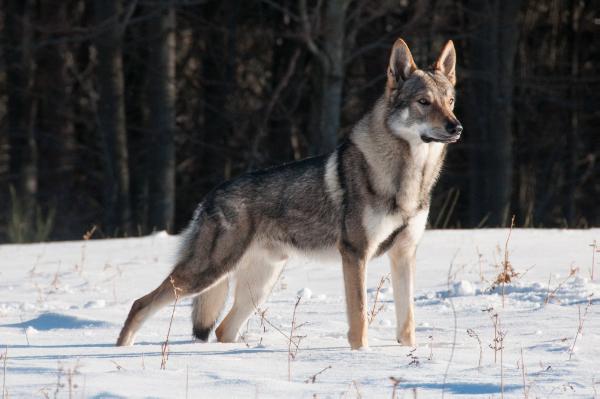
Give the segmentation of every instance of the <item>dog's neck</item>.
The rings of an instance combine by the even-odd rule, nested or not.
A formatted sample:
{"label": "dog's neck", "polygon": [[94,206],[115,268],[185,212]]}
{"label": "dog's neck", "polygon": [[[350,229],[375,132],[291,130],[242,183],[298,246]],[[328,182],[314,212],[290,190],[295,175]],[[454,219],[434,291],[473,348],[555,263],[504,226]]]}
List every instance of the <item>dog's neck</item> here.
{"label": "dog's neck", "polygon": [[430,193],[438,177],[445,154],[445,144],[439,143],[425,143],[420,138],[410,140],[394,135],[386,124],[384,100],[382,97],[370,113],[358,122],[351,134],[350,139],[354,142],[364,155],[370,168],[376,190],[383,195],[395,195],[404,211],[412,213],[415,207],[428,206]]}

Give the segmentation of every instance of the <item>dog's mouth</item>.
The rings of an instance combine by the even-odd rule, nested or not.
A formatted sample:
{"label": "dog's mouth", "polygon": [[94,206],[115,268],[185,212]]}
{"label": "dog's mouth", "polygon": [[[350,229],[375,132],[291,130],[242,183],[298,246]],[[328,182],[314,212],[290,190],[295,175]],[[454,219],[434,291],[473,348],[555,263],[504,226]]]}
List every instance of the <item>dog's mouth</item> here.
{"label": "dog's mouth", "polygon": [[421,135],[421,138],[423,142],[428,143],[433,142],[437,142],[447,144],[453,143],[457,142],[460,138],[462,134],[458,134],[456,135],[440,137],[433,137],[425,135]]}

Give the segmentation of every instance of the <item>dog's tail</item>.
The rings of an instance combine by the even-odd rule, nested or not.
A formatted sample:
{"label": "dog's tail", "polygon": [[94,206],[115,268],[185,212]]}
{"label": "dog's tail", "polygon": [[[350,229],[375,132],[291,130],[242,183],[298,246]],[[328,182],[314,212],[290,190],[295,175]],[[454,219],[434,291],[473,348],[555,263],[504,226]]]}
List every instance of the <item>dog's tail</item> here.
{"label": "dog's tail", "polygon": [[200,294],[194,299],[193,304],[192,318],[193,324],[193,335],[198,339],[205,342],[208,340],[209,335],[215,324],[226,302],[228,294],[228,278],[224,277],[222,280]]}

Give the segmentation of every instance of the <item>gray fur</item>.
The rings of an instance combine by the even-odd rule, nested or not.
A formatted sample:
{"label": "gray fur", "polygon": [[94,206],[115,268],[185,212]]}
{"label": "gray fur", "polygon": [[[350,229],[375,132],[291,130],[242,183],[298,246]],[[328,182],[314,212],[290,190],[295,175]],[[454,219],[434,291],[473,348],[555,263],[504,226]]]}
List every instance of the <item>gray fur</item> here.
{"label": "gray fur", "polygon": [[[447,133],[449,125],[459,126],[449,99],[454,97],[454,87],[439,69],[417,70],[407,48],[393,53],[389,80],[384,94],[354,128],[351,134],[333,153],[250,173],[220,185],[207,195],[195,211],[193,219],[182,235],[178,261],[170,276],[184,295],[203,294],[194,303],[194,330],[200,338],[206,339],[225,301],[223,281],[236,267],[251,244],[273,249],[285,260],[289,251],[309,253],[338,249],[343,262],[350,323],[349,339],[353,348],[366,345],[364,334],[364,270],[367,261],[372,257],[381,255],[402,239],[412,243],[408,251],[396,251],[413,257],[418,239],[413,244],[410,227],[413,219],[429,209],[431,191],[438,177],[445,154],[445,145],[430,142],[446,143],[455,141],[459,136]],[[130,344],[137,329],[150,312],[142,311],[169,300],[169,285],[166,280],[158,289],[135,302],[117,344]],[[202,314],[203,296],[216,305],[206,308],[207,315]],[[431,100],[431,105],[419,104],[422,97]],[[357,319],[350,314],[357,312],[363,314]],[[403,42],[394,47],[406,46]]]}

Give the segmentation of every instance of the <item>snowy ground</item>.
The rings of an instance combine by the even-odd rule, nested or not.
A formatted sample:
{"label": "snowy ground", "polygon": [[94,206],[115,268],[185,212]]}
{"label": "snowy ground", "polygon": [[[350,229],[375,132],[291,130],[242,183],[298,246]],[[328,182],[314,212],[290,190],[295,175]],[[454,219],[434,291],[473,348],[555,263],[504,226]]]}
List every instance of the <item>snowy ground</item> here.
{"label": "snowy ground", "polygon": [[[596,281],[590,281],[593,240],[600,241],[600,229],[582,231],[514,230],[509,245],[511,264],[522,275],[506,288],[504,308],[499,289],[490,293],[491,282],[497,275],[508,230],[427,231],[419,249],[416,288],[417,349],[413,350],[395,344],[395,325],[391,290],[386,282],[378,298],[384,306],[370,326],[370,350],[350,352],[345,336],[347,328],[340,265],[301,260],[289,263],[268,302],[262,307],[270,324],[263,330],[259,315],[250,320],[243,342],[235,344],[196,343],[191,340],[190,300],[183,300],[176,308],[171,333],[166,370],[161,370],[161,350],[173,308],[163,309],[141,329],[134,347],[117,348],[113,345],[132,301],[156,286],[167,275],[178,238],[160,234],[143,238],[43,244],[0,246],[0,352],[8,354],[0,362],[0,373],[9,397],[187,397],[191,398],[270,397],[392,397],[392,376],[398,380],[397,397],[459,396],[500,397],[502,387],[506,396],[524,397],[524,388],[531,397],[599,397],[600,386],[600,264],[596,268]],[[297,333],[305,336],[291,365],[291,381],[288,381],[288,345],[285,337],[276,330],[289,331],[298,291],[305,293],[297,309],[296,323],[306,323]],[[370,262],[368,288],[372,302],[380,278],[388,273],[387,257]],[[502,351],[494,352],[494,314],[504,335]],[[577,334],[579,310],[582,316],[591,299],[582,332],[571,356],[570,349]],[[482,351],[479,368],[480,348],[475,333],[480,338]],[[325,368],[312,382],[306,380]],[[569,278],[571,267],[580,269]],[[447,276],[452,262],[450,284]]]}

